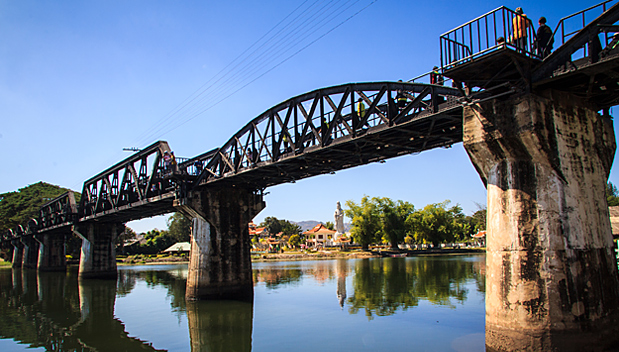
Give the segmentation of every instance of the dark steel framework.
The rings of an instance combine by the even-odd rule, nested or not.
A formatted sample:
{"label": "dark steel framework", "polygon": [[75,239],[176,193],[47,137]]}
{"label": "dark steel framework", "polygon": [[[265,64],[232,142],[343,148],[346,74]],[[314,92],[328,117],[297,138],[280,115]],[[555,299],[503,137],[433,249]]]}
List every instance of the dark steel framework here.
{"label": "dark steel framework", "polygon": [[173,209],[172,204],[174,195],[174,191],[181,180],[173,165],[165,165],[164,160],[164,152],[171,152],[167,142],[159,141],[140,151],[84,182],[79,208],[78,218],[80,222],[84,221],[97,220],[105,216],[107,221],[115,221],[124,222],[150,216],[166,213]]}
{"label": "dark steel framework", "polygon": [[457,89],[434,85],[398,82],[373,82],[348,84],[316,90],[290,99],[264,112],[241,129],[219,149],[205,154],[201,160],[204,166],[192,185],[193,189],[217,182],[223,182],[255,189],[259,189],[316,175],[334,172],[342,169],[441,146],[448,146],[461,140],[460,93]]}
{"label": "dark steel framework", "polygon": [[53,230],[57,228],[61,228],[73,224],[77,217],[78,213],[78,207],[76,201],[74,191],[69,191],[46,203],[40,208],[39,215],[37,222],[37,231],[41,232]]}

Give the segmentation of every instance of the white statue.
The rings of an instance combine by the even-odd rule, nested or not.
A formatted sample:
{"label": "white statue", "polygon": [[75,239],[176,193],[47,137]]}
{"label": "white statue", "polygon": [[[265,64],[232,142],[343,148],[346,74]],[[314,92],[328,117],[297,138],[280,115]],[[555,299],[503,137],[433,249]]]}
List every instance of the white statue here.
{"label": "white statue", "polygon": [[335,228],[336,232],[333,237],[334,241],[344,234],[345,229],[344,226],[344,214],[339,201],[338,200],[336,210],[334,214],[334,220]]}

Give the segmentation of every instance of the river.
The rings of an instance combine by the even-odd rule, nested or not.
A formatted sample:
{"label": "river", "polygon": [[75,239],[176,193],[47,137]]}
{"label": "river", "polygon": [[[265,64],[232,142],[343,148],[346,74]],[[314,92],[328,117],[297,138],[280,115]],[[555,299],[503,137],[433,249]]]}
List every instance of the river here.
{"label": "river", "polygon": [[35,271],[0,269],[0,351],[251,351],[441,351],[483,351],[485,323],[485,261],[483,255],[425,256],[414,257],[257,263],[253,263],[254,303],[227,301],[188,302],[184,300],[187,265],[151,265],[118,267],[118,280],[77,280],[77,268],[70,268],[67,273],[39,273]]}

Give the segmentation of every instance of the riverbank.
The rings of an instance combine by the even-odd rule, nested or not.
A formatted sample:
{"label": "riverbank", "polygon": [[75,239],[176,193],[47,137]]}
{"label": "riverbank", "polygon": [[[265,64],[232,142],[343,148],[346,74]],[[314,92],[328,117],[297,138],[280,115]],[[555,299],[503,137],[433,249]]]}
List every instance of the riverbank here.
{"label": "riverbank", "polygon": [[[330,250],[326,250],[313,252],[299,251],[288,251],[281,253],[259,253],[253,252],[251,258],[253,262],[290,261],[315,260],[344,259],[357,259],[368,258],[391,257],[437,256],[444,255],[461,255],[485,253],[485,249],[476,248],[474,249],[438,249],[393,251],[389,250],[373,250],[369,251],[357,250],[348,251]],[[117,265],[159,264],[172,264],[185,263],[189,261],[188,256],[164,255],[135,255],[137,256],[117,257]]]}

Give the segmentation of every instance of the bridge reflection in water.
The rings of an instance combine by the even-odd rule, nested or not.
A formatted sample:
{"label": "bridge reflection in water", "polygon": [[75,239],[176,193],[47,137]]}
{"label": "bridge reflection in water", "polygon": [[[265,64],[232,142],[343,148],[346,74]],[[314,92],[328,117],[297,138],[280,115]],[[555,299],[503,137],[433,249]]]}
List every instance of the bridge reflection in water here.
{"label": "bridge reflection in water", "polygon": [[[185,301],[186,266],[157,266],[120,268],[118,281],[79,279],[75,269],[66,274],[38,272],[27,270],[0,270],[0,338],[51,351],[155,351],[159,350],[200,351],[246,351],[270,348],[269,343],[285,343],[287,339],[304,339],[304,332],[316,328],[316,317],[310,318],[304,310],[325,311],[312,305],[312,299],[317,298],[335,314],[347,320],[365,312],[366,324],[377,317],[384,317],[418,307],[423,300],[435,306],[454,308],[463,304],[473,292],[483,300],[484,284],[484,263],[482,256],[453,260],[442,258],[398,258],[275,263],[256,263],[253,272],[257,303],[233,301]],[[170,317],[156,314],[162,309],[178,315],[178,330],[170,331],[160,322]],[[269,294],[295,290],[291,302],[293,309],[287,309],[287,299]],[[325,346],[318,341],[302,341],[308,349],[318,349]],[[312,286],[324,287],[329,293],[314,297]],[[153,305],[152,291],[159,291],[159,297],[164,295],[166,302],[156,301]],[[288,328],[299,332],[285,337],[279,337],[280,332]],[[344,332],[347,338],[333,337],[339,340],[355,339],[355,331]],[[478,323],[483,333],[483,307]],[[269,324],[280,324],[277,330]],[[320,323],[327,316],[317,318]],[[287,315],[281,316],[282,309]]]}

